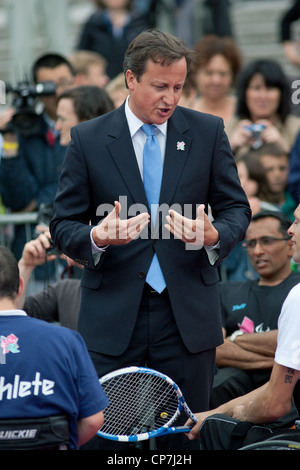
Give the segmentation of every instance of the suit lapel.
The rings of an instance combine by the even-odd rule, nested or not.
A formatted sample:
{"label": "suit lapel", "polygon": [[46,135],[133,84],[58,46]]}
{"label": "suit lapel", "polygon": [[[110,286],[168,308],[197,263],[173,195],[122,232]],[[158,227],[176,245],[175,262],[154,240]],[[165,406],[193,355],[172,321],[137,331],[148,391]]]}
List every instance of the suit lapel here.
{"label": "suit lapel", "polygon": [[111,132],[110,131],[110,136],[115,138],[108,144],[109,150],[130,193],[134,201],[138,204],[142,204],[148,208],[148,205],[143,183],[131,139],[126,119],[124,113],[122,114],[122,108],[120,108],[115,115]]}
{"label": "suit lapel", "polygon": [[182,115],[179,108],[177,108],[169,120],[168,124],[167,139],[164,164],[162,184],[160,198],[160,203],[171,206],[174,194],[176,190],[189,153],[191,144],[191,138],[185,133],[190,127]]}
{"label": "suit lapel", "polygon": [[[177,108],[168,122],[167,140],[166,145],[161,192],[160,197],[160,204],[171,206],[174,194],[178,186],[190,149],[192,139],[187,133],[189,126],[179,108]],[[124,111],[121,107],[115,114],[112,127],[109,135],[114,138],[108,145],[109,150],[130,193],[134,201],[138,204],[142,204],[148,208],[148,204],[143,184],[132,143]]]}

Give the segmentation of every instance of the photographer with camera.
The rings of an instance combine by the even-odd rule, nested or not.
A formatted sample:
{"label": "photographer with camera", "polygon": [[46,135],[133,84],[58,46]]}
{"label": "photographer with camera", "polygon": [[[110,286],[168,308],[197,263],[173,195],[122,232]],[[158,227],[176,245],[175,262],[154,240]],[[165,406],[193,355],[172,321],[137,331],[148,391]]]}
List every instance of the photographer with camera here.
{"label": "photographer with camera", "polygon": [[[58,251],[51,243],[48,226],[53,214],[52,206],[44,203],[40,205],[38,216],[38,224],[35,229],[36,237],[25,244],[19,264],[20,272],[24,280],[25,288],[22,295],[19,299],[19,308],[23,308],[29,316],[39,318],[49,322],[58,322],[63,326],[76,330],[81,296],[80,279],[83,266],[75,262]],[[62,92],[58,99],[56,129],[60,132],[60,144],[69,145],[71,127],[83,121],[88,120],[112,110],[113,104],[105,90],[95,86],[79,86]],[[37,268],[57,259],[58,257],[65,260],[69,276],[49,284],[46,289],[38,290],[25,298],[25,294],[31,278]]]}
{"label": "photographer with camera", "polygon": [[[14,89],[8,85],[6,89],[8,93],[15,93],[12,107],[6,110],[0,117],[2,143],[0,165],[0,192],[4,205],[13,212],[26,212],[37,211],[41,203],[52,204],[55,196],[61,166],[66,149],[61,145],[55,128],[57,101],[60,94],[67,88],[74,86],[74,71],[68,60],[58,54],[48,53],[37,59],[32,68],[33,85],[23,82]],[[25,241],[25,227],[17,224],[12,246],[12,250],[18,260],[21,256]],[[42,111],[38,110],[42,107]]]}
{"label": "photographer with camera", "polygon": [[75,266],[82,269],[84,267],[69,258],[53,249],[50,238],[50,234],[48,228],[36,238],[30,241],[25,244],[22,256],[18,263],[20,274],[24,281],[24,289],[22,294],[18,299],[18,308],[22,309],[26,312],[28,316],[38,318],[51,323],[57,323],[70,329],[77,330],[77,323],[81,296],[80,279],[69,277],[61,279],[48,285],[47,290],[42,290],[31,295],[27,295],[27,289],[31,278],[36,268],[47,262],[55,260],[59,256],[65,260],[71,271]]}
{"label": "photographer with camera", "polygon": [[267,59],[260,59],[251,62],[244,68],[238,79],[236,90],[237,90],[237,102],[236,117],[231,120],[226,122],[226,130],[232,150],[236,157],[250,150],[260,147],[264,143],[280,145],[283,149],[285,153],[289,153],[294,143],[300,127],[300,118],[291,113],[291,92],[289,83],[285,74],[279,63],[273,60]]}

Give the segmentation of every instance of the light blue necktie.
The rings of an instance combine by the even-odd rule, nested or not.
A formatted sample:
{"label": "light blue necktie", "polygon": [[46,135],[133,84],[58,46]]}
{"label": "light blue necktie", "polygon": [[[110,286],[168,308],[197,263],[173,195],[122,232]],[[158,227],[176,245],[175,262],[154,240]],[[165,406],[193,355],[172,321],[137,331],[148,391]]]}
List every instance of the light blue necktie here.
{"label": "light blue necktie", "polygon": [[[148,137],[145,143],[143,157],[143,176],[144,186],[150,210],[151,217],[153,221],[153,224],[155,224],[159,200],[162,177],[162,162],[160,146],[154,131],[155,126],[153,125],[143,124],[142,129]],[[155,290],[160,293],[163,291],[166,285],[158,260],[157,255],[155,254],[152,261],[145,281]]]}

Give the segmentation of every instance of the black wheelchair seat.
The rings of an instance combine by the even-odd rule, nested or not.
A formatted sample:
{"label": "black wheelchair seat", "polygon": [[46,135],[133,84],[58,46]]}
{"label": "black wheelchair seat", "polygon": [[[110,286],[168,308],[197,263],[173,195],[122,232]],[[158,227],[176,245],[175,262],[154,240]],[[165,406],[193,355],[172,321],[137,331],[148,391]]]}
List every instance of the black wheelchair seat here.
{"label": "black wheelchair seat", "polygon": [[49,417],[24,419],[0,419],[0,450],[67,450],[69,443],[69,425],[68,418],[64,416],[53,416]]}

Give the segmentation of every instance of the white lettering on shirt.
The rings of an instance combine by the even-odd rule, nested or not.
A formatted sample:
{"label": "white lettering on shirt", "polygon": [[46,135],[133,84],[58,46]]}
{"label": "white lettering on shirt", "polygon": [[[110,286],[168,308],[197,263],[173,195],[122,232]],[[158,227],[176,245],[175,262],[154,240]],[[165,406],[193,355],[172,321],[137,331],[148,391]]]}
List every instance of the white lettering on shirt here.
{"label": "white lettering on shirt", "polygon": [[5,383],[5,377],[0,376],[0,401],[5,399],[10,400],[12,399],[23,398],[30,395],[38,396],[39,395],[50,395],[54,393],[55,382],[47,379],[41,379],[41,374],[37,371],[34,378],[31,382],[29,381],[22,381],[19,375],[15,375],[14,379],[12,383]]}

